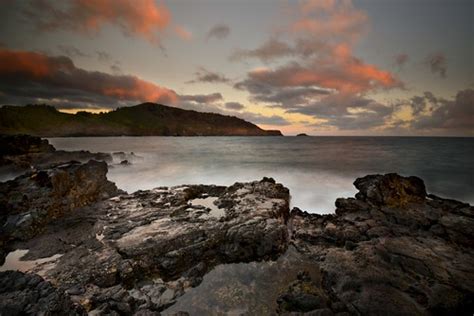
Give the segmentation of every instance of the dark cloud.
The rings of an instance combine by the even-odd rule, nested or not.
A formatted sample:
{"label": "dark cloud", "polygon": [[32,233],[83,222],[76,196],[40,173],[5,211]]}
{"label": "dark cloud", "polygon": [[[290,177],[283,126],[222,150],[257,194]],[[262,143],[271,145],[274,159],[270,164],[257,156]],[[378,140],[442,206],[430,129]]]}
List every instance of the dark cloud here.
{"label": "dark cloud", "polygon": [[282,117],[277,115],[267,116],[256,113],[248,112],[238,112],[233,115],[243,119],[244,119],[253,123],[256,124],[270,125],[281,126],[292,125],[289,121]]}
{"label": "dark cloud", "polygon": [[218,25],[214,25],[208,32],[207,35],[207,39],[215,38],[218,39],[223,39],[227,37],[230,33],[231,30],[229,26],[225,24],[216,24]]}
{"label": "dark cloud", "polygon": [[222,74],[216,72],[212,72],[202,67],[201,67],[194,73],[195,77],[196,78],[192,80],[187,82],[188,83],[200,83],[198,82],[207,83],[226,83],[230,82],[230,79],[226,77]]}
{"label": "dark cloud", "polygon": [[160,36],[170,24],[171,20],[171,15],[166,6],[153,0],[144,0],[131,2],[127,0],[90,0],[86,1],[78,0],[59,1],[41,0],[30,0],[26,1],[22,1],[23,13],[29,22],[34,23],[37,29],[44,31],[51,31],[66,30],[91,35],[97,34],[105,25],[111,25],[119,28],[125,36],[134,36],[143,38],[155,44],[159,44]]}
{"label": "dark cloud", "polygon": [[425,62],[430,68],[431,72],[435,74],[439,74],[442,78],[446,78],[447,74],[447,59],[445,55],[441,53],[434,53],[436,54],[432,54],[426,58]]}
{"label": "dark cloud", "polygon": [[278,87],[249,78],[234,85],[235,89],[246,90],[251,93],[250,99],[254,102],[260,102],[265,103],[273,107],[279,107],[287,109],[295,108],[318,100],[323,96],[331,94],[331,90],[314,87]]}
{"label": "dark cloud", "polygon": [[110,68],[112,72],[112,73],[117,74],[122,74],[122,70],[121,67],[120,62],[117,61],[113,63],[110,67]]}
{"label": "dark cloud", "polygon": [[71,58],[82,57],[90,57],[90,55],[83,52],[79,49],[71,45],[58,45],[58,49],[60,53],[66,56]]}
{"label": "dark cloud", "polygon": [[100,62],[107,63],[111,61],[112,57],[110,54],[104,51],[96,51],[97,58]]}
{"label": "dark cloud", "polygon": [[256,58],[266,62],[276,58],[281,58],[282,56],[286,56],[290,55],[294,53],[294,49],[287,43],[274,38],[273,38],[263,43],[259,48],[248,50],[238,49],[231,55],[230,60],[239,60],[247,58]]}
{"label": "dark cloud", "polygon": [[199,103],[214,103],[220,101],[224,100],[223,99],[222,95],[219,93],[211,93],[213,94],[209,94],[203,95],[204,94],[198,95],[181,95],[180,98],[181,101],[189,101]]}
{"label": "dark cloud", "polygon": [[226,109],[233,110],[241,110],[245,108],[246,107],[242,104],[238,102],[226,102],[224,105]]}
{"label": "dark cloud", "polygon": [[[470,134],[474,134],[474,89],[466,89],[458,92],[455,98],[451,100],[436,97],[431,93],[425,93],[423,97],[416,97],[412,99],[417,101],[411,104],[415,118],[411,125],[412,128],[420,130],[437,130],[460,131],[464,131]],[[419,109],[419,104],[423,104],[423,109],[427,111],[422,113]]]}
{"label": "dark cloud", "polygon": [[289,109],[288,112],[293,113],[298,113],[312,116],[316,118],[325,120],[328,122],[316,124],[319,126],[323,125],[336,127],[342,130],[349,130],[368,129],[384,125],[386,120],[395,112],[393,107],[384,105],[374,100],[367,98],[351,95],[344,95],[334,94],[325,97],[315,102]]}
{"label": "dark cloud", "polygon": [[[98,104],[109,107],[115,107],[124,102],[142,102],[146,101],[173,104],[178,100],[178,95],[172,90],[141,79],[131,75],[116,75],[95,71],[89,71],[76,67],[71,59],[65,56],[53,57],[40,53],[24,51],[17,51],[0,48],[0,92],[4,101],[13,100],[22,104],[32,101],[32,97],[40,102],[44,100],[61,100],[65,103],[84,103],[85,108],[91,104]],[[19,101],[24,98],[24,102]]]}
{"label": "dark cloud", "polygon": [[394,61],[395,65],[399,67],[400,70],[409,60],[409,56],[407,54],[403,53],[402,53],[395,56],[394,57]]}
{"label": "dark cloud", "polygon": [[351,56],[347,47],[335,47],[334,54],[323,59],[318,58],[301,62],[290,62],[273,69],[264,68],[251,71],[247,74],[247,78],[235,85],[236,88],[247,88],[254,89],[257,85],[260,87],[268,86],[276,88],[293,87],[310,87],[315,86],[327,89],[333,89],[345,94],[350,93],[354,94],[367,92],[379,89],[388,89],[402,86],[402,83],[389,72],[381,70],[374,66],[367,64],[360,60]]}

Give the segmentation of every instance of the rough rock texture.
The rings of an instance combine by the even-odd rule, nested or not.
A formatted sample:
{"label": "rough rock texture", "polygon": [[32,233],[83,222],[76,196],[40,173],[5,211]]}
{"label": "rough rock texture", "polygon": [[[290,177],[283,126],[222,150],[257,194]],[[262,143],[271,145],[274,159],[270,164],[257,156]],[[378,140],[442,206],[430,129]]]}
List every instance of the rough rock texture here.
{"label": "rough rock texture", "polygon": [[39,276],[34,274],[26,274],[15,271],[7,271],[5,272],[0,272],[0,315],[16,316],[17,315],[87,315],[81,305],[75,304],[70,300],[69,296],[53,287],[50,283],[46,281]]}
{"label": "rough rock texture", "polygon": [[23,155],[27,154],[40,153],[44,153],[53,152],[55,149],[48,141],[40,138],[26,135],[0,135],[0,156]]}
{"label": "rough rock texture", "polygon": [[[218,305],[221,311],[233,310],[238,313],[234,302],[243,296],[251,309],[240,310],[258,310],[257,305],[273,306],[274,310],[266,314],[315,315],[472,315],[474,291],[474,209],[467,204],[427,194],[422,179],[389,174],[367,176],[356,180],[354,184],[359,190],[355,198],[338,199],[336,214],[320,216],[294,209],[289,213],[289,191],[269,178],[249,183],[237,183],[229,187],[202,185],[164,187],[127,194],[123,193],[73,211],[73,206],[84,205],[68,198],[60,205],[69,211],[61,212],[46,225],[40,235],[28,240],[15,240],[10,249],[30,249],[24,259],[33,260],[62,254],[41,267],[41,274],[75,304],[79,304],[91,315],[156,315],[160,313],[170,315],[183,310],[194,316],[210,312],[196,295],[229,298],[228,310],[224,299]],[[30,192],[25,201],[38,200],[37,205],[48,204],[43,194],[53,182],[50,177],[36,174],[23,177],[10,184],[9,194],[0,197],[20,213],[30,211],[12,192]],[[206,277],[210,275],[226,280],[225,270],[232,274],[235,287]],[[238,293],[241,288],[272,293],[265,295],[245,296]],[[80,181],[81,177],[73,177],[67,173],[59,188],[68,187],[67,183]],[[244,272],[267,271],[252,279],[245,278]],[[199,307],[198,312],[186,308],[186,304],[195,301]],[[45,174],[64,174],[63,166]],[[19,289],[17,295],[28,295],[29,287]],[[73,176],[80,165],[69,166]],[[2,295],[12,295],[10,290],[5,290]],[[273,304],[259,302],[271,299]],[[274,263],[260,262],[277,259]],[[0,274],[0,284],[5,277]],[[269,283],[276,287],[269,290]]]}
{"label": "rough rock texture", "polygon": [[296,210],[292,211],[293,238],[292,243],[302,252],[312,255],[316,263],[320,265],[323,276],[323,287],[327,293],[345,303],[352,314],[379,315],[471,314],[474,309],[473,301],[474,289],[474,209],[467,204],[427,195],[422,179],[414,177],[405,178],[395,174],[367,176],[356,180],[354,184],[360,191],[354,198],[336,200],[336,215],[320,216]]}
{"label": "rough rock texture", "polygon": [[[0,249],[5,250],[6,244],[14,240],[28,240],[43,229],[46,224],[61,216],[78,208],[92,204],[102,199],[110,197],[118,193],[116,185],[106,179],[107,167],[106,162],[98,162],[92,160],[85,164],[70,163],[39,171],[27,173],[15,179],[0,184]],[[3,263],[3,254],[0,260]]]}
{"label": "rough rock texture", "polygon": [[134,312],[159,311],[170,305],[189,288],[200,283],[203,275],[216,265],[224,263],[257,261],[275,259],[288,248],[288,232],[286,224],[289,216],[289,191],[269,178],[250,183],[237,183],[229,187],[197,185],[168,188],[163,187],[148,191],[139,191],[131,195],[123,194],[60,218],[48,225],[44,234],[26,242],[17,243],[15,247],[30,249],[27,259],[34,259],[59,253],[63,254],[45,274],[47,279],[60,289],[71,295],[72,300],[81,304],[89,312],[96,314],[118,313],[129,314]]}
{"label": "rough rock texture", "polygon": [[73,160],[75,161],[86,162],[92,159],[109,162],[112,162],[112,155],[105,153],[92,153],[88,151],[68,151],[56,150],[53,146],[49,144],[48,140],[33,136],[25,135],[0,135],[0,167],[6,171],[12,169],[12,171],[21,171],[28,170],[32,168],[45,168],[54,164],[68,162]]}

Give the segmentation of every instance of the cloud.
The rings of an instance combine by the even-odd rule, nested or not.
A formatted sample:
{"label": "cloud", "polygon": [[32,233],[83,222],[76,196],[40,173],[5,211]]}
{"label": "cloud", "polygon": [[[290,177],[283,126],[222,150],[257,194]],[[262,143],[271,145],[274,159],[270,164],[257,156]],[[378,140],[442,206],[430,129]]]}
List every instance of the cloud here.
{"label": "cloud", "polygon": [[[281,108],[290,113],[297,113],[313,117],[319,127],[323,126],[346,130],[381,128],[390,120],[394,110],[392,106],[387,106],[367,97],[369,93],[404,87],[403,83],[392,73],[355,56],[354,51],[356,45],[369,29],[369,19],[365,12],[354,7],[351,0],[300,1],[293,8],[288,10],[288,21],[283,23],[283,27],[258,47],[250,50],[238,50],[230,58],[235,59],[257,58],[264,62],[276,61],[275,66],[258,68],[249,71],[245,78],[234,84],[234,88],[247,91],[252,102],[262,103],[267,106]],[[402,65],[407,59],[405,57],[399,60]]]}
{"label": "cloud", "polygon": [[231,30],[229,26],[225,24],[215,24],[207,33],[207,39],[215,38],[221,40],[229,36]]}
{"label": "cloud", "polygon": [[240,110],[244,109],[245,107],[244,105],[238,102],[226,102],[224,105],[226,109],[239,111]]}
{"label": "cloud", "polygon": [[200,67],[194,74],[196,78],[190,81],[187,81],[187,83],[201,83],[199,82],[206,83],[226,83],[230,82],[230,79],[226,77],[222,74],[216,72],[212,72],[202,67]]}
{"label": "cloud", "polygon": [[112,56],[108,53],[104,51],[96,51],[97,58],[100,62],[109,63],[112,58]]}
{"label": "cloud", "polygon": [[387,106],[369,98],[350,95],[333,94],[322,98],[320,100],[301,106],[290,108],[288,112],[293,113],[297,113],[309,115],[319,119],[324,119],[326,123],[318,123],[317,126],[333,126],[343,130],[352,130],[369,129],[382,126],[390,118],[394,111],[393,107]]}
{"label": "cloud", "polygon": [[445,55],[441,53],[435,53],[430,55],[426,58],[425,63],[426,64],[430,67],[431,72],[435,74],[439,74],[442,78],[446,78],[447,72],[447,59]]}
{"label": "cloud", "polygon": [[236,51],[231,55],[230,60],[234,61],[243,59],[248,58],[257,58],[265,62],[269,61],[273,59],[282,57],[283,56],[287,56],[293,54],[294,50],[290,45],[285,42],[274,38],[272,38],[263,43],[263,45],[255,49],[245,50],[241,49]]}
{"label": "cloud", "polygon": [[181,95],[180,98],[181,101],[189,101],[197,103],[215,103],[215,102],[223,100],[223,96],[219,93],[214,93],[210,94],[190,95]]}
{"label": "cloud", "polygon": [[408,55],[404,53],[401,53],[394,56],[394,61],[395,65],[399,67],[400,70],[409,60],[409,56]]}
{"label": "cloud", "polygon": [[290,31],[298,33],[305,33],[311,36],[322,38],[329,40],[346,41],[356,41],[367,31],[369,19],[367,14],[362,10],[356,9],[353,5],[351,0],[311,0],[307,1],[302,1],[295,12],[296,17],[290,25]]}
{"label": "cloud", "polygon": [[147,40],[152,43],[157,44],[160,42],[160,37],[164,31],[170,24],[171,16],[170,12],[164,5],[152,0],[138,0],[134,1],[124,0],[71,0],[59,2],[54,2],[47,0],[30,0],[28,6],[24,11],[27,18],[34,23],[40,30],[49,31],[67,30],[91,35],[96,34],[106,25],[111,25],[119,28],[125,36],[131,36],[140,37]]}
{"label": "cloud", "polygon": [[110,67],[110,68],[112,72],[112,73],[117,74],[122,74],[122,70],[120,64],[121,63],[117,61],[115,62]]}
{"label": "cloud", "polygon": [[177,94],[172,90],[152,83],[131,75],[116,75],[95,71],[89,71],[76,67],[70,58],[64,56],[54,57],[34,52],[0,49],[0,91],[3,95],[3,101],[15,100],[19,102],[22,98],[26,100],[35,99],[66,99],[71,102],[82,103],[86,106],[92,103],[113,107],[122,102],[137,102],[146,101],[173,104],[178,100]]}
{"label": "cloud", "polygon": [[273,59],[290,57],[294,59],[273,69],[258,69],[249,72],[246,79],[275,87],[304,87],[315,86],[323,88],[336,90],[344,94],[353,93],[365,93],[379,89],[389,89],[403,86],[402,82],[397,79],[393,74],[374,65],[369,64],[353,55],[354,46],[368,27],[368,18],[366,13],[355,8],[350,0],[327,0],[323,1],[302,1],[296,7],[296,12],[290,16],[289,26],[284,27],[290,39],[285,41],[275,38],[271,38],[258,47],[252,50],[241,50],[234,53],[230,58],[258,58],[264,61]]}
{"label": "cloud", "polygon": [[71,58],[84,57],[89,57],[91,56],[83,52],[79,49],[71,45],[58,45],[57,47],[61,54]]}
{"label": "cloud", "polygon": [[294,87],[301,86],[305,87],[316,86],[328,89],[334,89],[342,93],[363,93],[381,88],[387,88],[402,87],[401,82],[393,76],[390,72],[382,70],[373,65],[367,64],[361,60],[352,56],[349,46],[342,44],[334,47],[332,56],[320,57],[303,63],[293,62],[288,63],[275,69],[259,69],[248,72],[246,79],[275,87]]}
{"label": "cloud", "polygon": [[[255,124],[271,125],[280,126],[284,126],[292,124],[289,121],[282,117],[277,115],[267,116],[261,114],[250,112],[238,112],[233,115],[243,119],[251,122]],[[227,113],[230,114],[232,113]]]}
{"label": "cloud", "polygon": [[175,26],[175,31],[178,36],[182,39],[185,40],[191,40],[192,38],[192,33],[183,27],[178,25],[179,26]]}
{"label": "cloud", "polygon": [[438,130],[465,131],[474,135],[474,89],[467,89],[458,91],[454,99],[450,100],[434,96],[431,92],[425,92],[424,96],[413,97],[410,104],[413,110],[414,119],[411,123],[411,127],[418,130]]}

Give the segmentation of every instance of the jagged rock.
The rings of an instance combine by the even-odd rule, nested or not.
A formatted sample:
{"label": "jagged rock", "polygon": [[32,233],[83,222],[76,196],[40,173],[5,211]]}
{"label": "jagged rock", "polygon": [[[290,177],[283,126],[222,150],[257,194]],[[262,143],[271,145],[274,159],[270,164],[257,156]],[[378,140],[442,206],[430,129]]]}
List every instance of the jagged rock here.
{"label": "jagged rock", "polygon": [[0,156],[23,155],[27,154],[42,153],[46,153],[55,151],[55,148],[45,139],[40,139],[42,138],[26,135],[0,135]]}
{"label": "jagged rock", "polygon": [[4,272],[0,272],[0,315],[16,316],[17,315],[86,315],[84,309],[78,304],[74,304],[70,299],[67,294],[53,287],[51,283],[46,281],[38,275],[32,274],[26,274],[15,271],[8,271]]}
{"label": "jagged rock", "polygon": [[392,173],[391,174],[381,175],[369,175],[362,178],[358,178],[354,183],[355,186],[359,191],[358,195],[356,195],[357,199],[367,201],[377,205],[396,206],[403,206],[411,202],[422,202],[426,196],[426,190],[423,182],[420,178],[414,177],[402,177],[396,174]]}
{"label": "jagged rock", "polygon": [[[83,181],[77,174],[80,164],[72,165],[22,177],[11,183],[7,194],[0,195],[6,210],[17,210],[7,216],[28,215],[32,208],[26,206],[34,200],[36,207],[52,205],[44,195],[56,190],[66,194],[52,195],[63,200],[53,208],[63,207],[64,211],[52,221],[43,226],[43,233],[30,240],[15,242],[15,247],[29,250],[29,260],[62,253],[44,273],[46,279],[92,315],[119,314],[153,315],[162,312],[180,300],[191,287],[198,287],[206,274],[216,265],[278,259],[280,265],[297,257],[305,258],[303,270],[310,265],[319,275],[316,279],[303,272],[296,278],[273,273],[265,278],[265,284],[275,284],[271,278],[290,280],[287,287],[280,287],[272,297],[273,307],[278,302],[278,310],[273,309],[268,313],[319,315],[388,315],[471,314],[474,307],[474,254],[473,243],[474,211],[471,205],[426,194],[423,182],[415,177],[402,177],[396,174],[368,176],[354,181],[360,192],[354,198],[338,199],[336,214],[328,215],[309,214],[296,208],[289,214],[289,191],[270,178],[248,183],[236,183],[231,186],[193,185],[159,188],[127,194],[123,193],[95,203],[88,199],[75,198],[77,192],[90,192],[81,185],[69,183]],[[30,227],[36,227],[35,216],[31,215],[9,220]],[[96,193],[109,184],[103,172],[101,185],[82,183]],[[230,293],[220,292],[218,297],[232,297],[234,288],[229,288]],[[81,201],[88,201],[78,212],[73,206],[82,205]]]}
{"label": "jagged rock", "polygon": [[86,162],[92,159],[96,160],[109,162],[112,161],[112,155],[105,153],[92,153],[88,151],[70,151],[56,150],[53,146],[49,144],[48,140],[33,136],[25,135],[0,135],[0,168],[16,171],[27,171],[33,168],[41,169],[42,168],[47,168],[55,164],[73,161]]}
{"label": "jagged rock", "polygon": [[[107,167],[106,163],[92,160],[85,164],[72,162],[48,169],[27,173],[12,180],[0,184],[0,246],[4,247],[9,242],[13,240],[26,240],[32,237],[42,230],[47,223],[77,209],[94,203],[102,199],[110,197],[118,193],[116,185],[106,179]],[[4,261],[2,256],[0,262]]]}
{"label": "jagged rock", "polygon": [[297,280],[290,285],[287,292],[278,298],[278,302],[279,308],[278,313],[283,314],[287,312],[307,312],[320,309],[324,309],[328,307],[329,299],[320,286],[314,283],[309,275],[306,271],[302,271],[297,275]]}
{"label": "jagged rock", "polygon": [[313,256],[320,267],[324,277],[323,287],[325,291],[346,304],[350,313],[368,315],[386,314],[395,315],[453,314],[459,315],[472,313],[474,293],[474,251],[473,246],[474,208],[466,204],[433,196],[427,197],[423,181],[415,177],[402,177],[395,174],[367,176],[356,180],[355,185],[360,191],[355,198],[341,199],[336,200],[336,215],[319,216],[298,211],[292,212],[293,244],[301,251]]}
{"label": "jagged rock", "polygon": [[229,187],[201,185],[180,186],[169,188],[163,187],[152,190],[120,195],[83,209],[79,212],[71,212],[50,224],[43,234],[32,240],[17,245],[30,250],[30,259],[36,259],[35,255],[63,253],[46,275],[47,279],[63,290],[74,295],[74,300],[81,303],[92,314],[116,313],[128,314],[142,310],[160,311],[173,304],[189,287],[198,285],[203,275],[212,268],[220,263],[247,262],[275,259],[288,248],[288,235],[286,223],[289,216],[289,191],[269,177],[252,183],[237,183]]}

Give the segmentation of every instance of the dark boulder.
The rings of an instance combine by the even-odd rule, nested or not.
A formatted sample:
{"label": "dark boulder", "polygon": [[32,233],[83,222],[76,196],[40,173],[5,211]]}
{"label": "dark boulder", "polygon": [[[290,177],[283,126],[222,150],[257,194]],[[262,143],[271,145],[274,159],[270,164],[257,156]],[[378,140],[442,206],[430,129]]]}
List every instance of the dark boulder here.
{"label": "dark boulder", "polygon": [[404,177],[394,173],[383,175],[369,175],[358,179],[353,183],[360,192],[355,196],[359,199],[367,201],[378,205],[397,206],[402,206],[412,202],[420,202],[424,200],[427,194],[423,180],[417,177]]}
{"label": "dark boulder", "polygon": [[0,184],[0,245],[4,245],[11,240],[26,240],[32,237],[42,230],[46,224],[64,215],[77,209],[94,203],[100,200],[116,195],[118,191],[114,183],[108,181],[106,177],[107,169],[106,163],[92,160],[84,164],[73,162],[56,166],[51,168],[25,174],[14,179]]}
{"label": "dark boulder", "polygon": [[79,305],[72,302],[68,295],[54,287],[51,283],[46,281],[38,275],[32,274],[27,274],[15,271],[7,271],[5,272],[0,272],[0,315],[16,316],[23,315],[86,315],[85,310]]}

